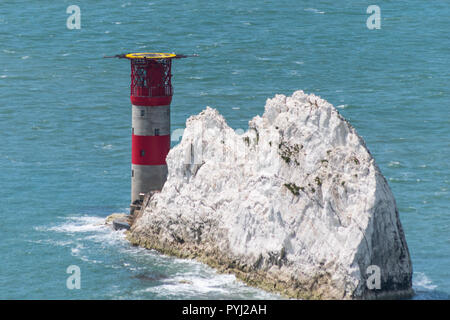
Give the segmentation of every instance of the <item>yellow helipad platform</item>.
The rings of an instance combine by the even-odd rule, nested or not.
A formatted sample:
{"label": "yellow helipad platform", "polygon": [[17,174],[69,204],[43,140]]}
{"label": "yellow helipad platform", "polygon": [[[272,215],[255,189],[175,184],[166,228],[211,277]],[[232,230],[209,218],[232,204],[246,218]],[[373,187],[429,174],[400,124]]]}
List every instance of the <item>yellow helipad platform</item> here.
{"label": "yellow helipad platform", "polygon": [[168,53],[155,53],[145,52],[143,53],[130,53],[125,55],[126,58],[131,59],[166,59],[175,58],[176,56],[176,54]]}

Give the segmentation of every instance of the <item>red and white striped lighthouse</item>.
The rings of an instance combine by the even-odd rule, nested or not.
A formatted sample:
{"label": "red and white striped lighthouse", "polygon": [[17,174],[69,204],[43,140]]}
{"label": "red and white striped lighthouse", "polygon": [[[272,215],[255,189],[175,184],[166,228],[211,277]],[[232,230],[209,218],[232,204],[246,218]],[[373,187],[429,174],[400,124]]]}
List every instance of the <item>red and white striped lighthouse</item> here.
{"label": "red and white striped lighthouse", "polygon": [[131,158],[132,162],[131,179],[131,206],[140,200],[140,194],[162,189],[167,177],[166,157],[170,149],[170,108],[173,92],[171,81],[171,69],[172,59],[187,57],[170,53],[131,53],[127,54],[114,56],[120,58],[128,58],[131,62],[131,91],[130,98],[132,106],[132,139]]}

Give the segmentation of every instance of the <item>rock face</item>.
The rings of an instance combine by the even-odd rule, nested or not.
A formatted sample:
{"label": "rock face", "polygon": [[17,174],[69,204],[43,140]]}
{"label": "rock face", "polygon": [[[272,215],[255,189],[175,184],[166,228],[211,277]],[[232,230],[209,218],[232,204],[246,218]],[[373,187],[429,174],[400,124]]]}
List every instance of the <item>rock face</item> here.
{"label": "rock face", "polygon": [[262,117],[256,116],[249,123],[249,130],[240,135],[228,126],[224,118],[215,110],[208,107],[198,115],[189,118],[181,142],[171,150],[167,157],[169,175],[162,191],[151,196],[144,211],[136,218],[128,237],[132,243],[182,257],[198,259],[224,272],[231,272],[246,283],[295,298],[336,299],[398,298],[411,295],[412,265],[393,194],[361,137],[330,103],[316,96],[297,91],[290,97],[278,95],[268,100]]}

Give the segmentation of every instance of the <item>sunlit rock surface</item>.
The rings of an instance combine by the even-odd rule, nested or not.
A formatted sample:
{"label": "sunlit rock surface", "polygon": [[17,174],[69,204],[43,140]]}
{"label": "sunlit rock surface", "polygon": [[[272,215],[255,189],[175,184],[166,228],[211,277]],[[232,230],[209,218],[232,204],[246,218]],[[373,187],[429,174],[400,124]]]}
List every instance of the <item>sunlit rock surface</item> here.
{"label": "sunlit rock surface", "polygon": [[[249,123],[248,131],[240,135],[228,126],[224,118],[214,109],[208,107],[199,114],[188,119],[182,140],[167,156],[169,175],[162,191],[151,196],[144,211],[137,216],[129,234],[130,242],[180,257],[195,258],[225,272],[231,272],[246,283],[290,297],[320,299],[397,298],[411,295],[412,265],[393,194],[361,137],[330,103],[312,94],[297,91],[290,97],[278,95],[268,100],[262,117],[256,116]],[[377,267],[380,272],[380,283],[377,282]]]}

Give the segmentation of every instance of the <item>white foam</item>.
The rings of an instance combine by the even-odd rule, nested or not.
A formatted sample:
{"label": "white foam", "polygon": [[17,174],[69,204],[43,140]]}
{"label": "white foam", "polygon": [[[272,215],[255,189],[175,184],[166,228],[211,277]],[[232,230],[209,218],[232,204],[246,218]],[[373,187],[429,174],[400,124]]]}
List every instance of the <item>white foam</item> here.
{"label": "white foam", "polygon": [[63,223],[63,224],[51,227],[46,229],[48,231],[52,231],[65,233],[69,233],[88,232],[104,230],[110,228],[104,224],[104,218],[99,217],[85,216],[79,217],[71,217],[67,218],[68,222]]}
{"label": "white foam", "polygon": [[[42,239],[38,240],[27,240],[27,242],[39,244],[47,244],[59,246],[63,247],[66,246],[72,245],[74,242],[70,240],[68,241],[58,241],[47,239]],[[34,228],[37,230],[40,228],[38,227],[39,228]]]}
{"label": "white foam", "polygon": [[117,244],[122,243],[125,241],[125,230],[121,230],[115,231],[110,227],[108,226],[104,226],[106,227],[104,231],[104,232],[99,233],[95,233],[89,236],[84,237],[85,240],[88,240],[99,243],[107,243],[107,244],[112,246]]}
{"label": "white foam", "polygon": [[268,293],[258,289],[245,286],[244,284],[237,281],[235,275],[225,274],[218,274],[211,272],[206,274],[200,269],[205,267],[199,264],[198,269],[194,266],[192,266],[192,272],[181,272],[170,278],[162,280],[162,284],[157,286],[152,286],[142,290],[135,292],[136,294],[149,293],[160,295],[165,297],[170,296],[174,297],[182,295],[185,296],[203,296],[226,295],[233,294],[231,295],[251,294],[254,298],[261,299],[279,299],[280,296]]}
{"label": "white foam", "polygon": [[214,277],[200,277],[194,274],[185,273],[163,281],[164,284],[158,286],[145,289],[146,292],[162,293],[166,295],[193,294],[220,293],[224,294],[227,292],[224,287],[235,281],[235,277],[231,275],[218,275]]}
{"label": "white foam", "polygon": [[187,260],[164,256],[152,250],[126,245],[125,230],[114,231],[109,225],[105,225],[105,217],[93,216],[73,216],[62,218],[59,224],[48,226],[41,226],[34,229],[41,231],[75,235],[70,237],[70,241],[36,240],[35,243],[47,243],[58,246],[67,247],[73,257],[90,264],[103,264],[109,268],[118,269],[126,269],[132,272],[148,269],[147,265],[136,265],[127,261],[116,262],[110,263],[98,256],[97,252],[99,244],[102,248],[114,248],[115,252],[129,254],[143,257],[148,255],[150,259],[152,268],[166,268],[169,264],[177,268],[178,272],[168,278],[162,279],[157,286],[153,286],[133,292],[133,296],[144,297],[146,292],[163,297],[176,297],[183,296],[194,297],[211,295],[216,296],[240,296],[244,298],[248,296],[258,299],[274,299],[278,296],[247,286],[236,280],[235,275],[221,274],[199,262],[192,260]]}
{"label": "white foam", "polygon": [[77,244],[76,247],[72,248],[71,249],[71,254],[74,256],[78,256],[80,252],[80,249],[82,249],[85,247],[81,244]]}
{"label": "white foam", "polygon": [[388,165],[390,167],[399,167],[401,166],[399,161],[390,161]]}
{"label": "white foam", "polygon": [[437,288],[437,286],[431,283],[433,282],[424,274],[426,273],[419,272],[415,272],[413,276],[413,287],[416,289],[420,289],[433,290]]}
{"label": "white foam", "polygon": [[165,297],[170,296],[175,297],[181,295],[185,296],[214,295],[235,295],[250,294],[253,298],[260,299],[280,299],[279,295],[266,292],[257,288],[249,287],[237,280],[235,276],[231,274],[220,274],[215,270],[195,260],[188,260],[177,258],[172,258],[156,253],[152,250],[144,250],[153,256],[152,262],[152,266],[165,266],[169,263],[176,265],[179,270],[183,270],[168,278],[161,280],[161,284],[136,291],[135,294],[150,293],[160,295]]}
{"label": "white foam", "polygon": [[322,11],[317,10],[319,9],[313,8],[307,8],[305,9],[304,10],[304,11],[311,12],[319,14],[323,14],[326,12]]}

